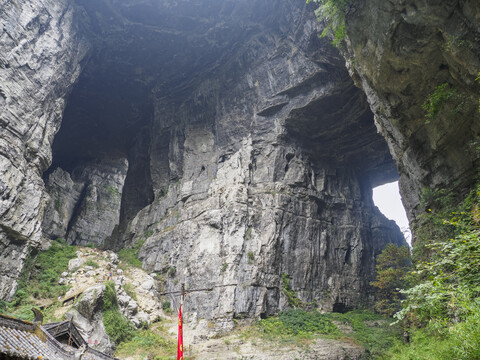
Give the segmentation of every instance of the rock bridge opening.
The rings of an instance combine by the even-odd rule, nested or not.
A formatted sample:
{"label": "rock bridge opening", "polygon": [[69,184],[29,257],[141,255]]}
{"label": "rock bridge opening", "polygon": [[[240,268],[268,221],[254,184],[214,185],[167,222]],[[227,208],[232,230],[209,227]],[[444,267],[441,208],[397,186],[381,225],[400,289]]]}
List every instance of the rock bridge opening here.
{"label": "rock bridge opening", "polygon": [[90,56],[68,100],[61,127],[53,145],[53,166],[43,175],[49,197],[42,230],[50,238],[62,237],[74,245],[102,244],[115,249],[147,240],[139,252],[144,268],[164,275],[166,292],[175,289],[175,281],[226,288],[192,298],[192,306],[204,316],[221,316],[215,307],[225,295],[230,299],[222,309],[235,317],[274,314],[285,305],[284,287],[288,286],[304,302],[318,301],[325,310],[344,311],[371,300],[368,293],[374,270],[374,258],[388,242],[404,243],[400,231],[379,213],[372,202],[372,188],[399,178],[385,140],[378,134],[365,95],[355,87],[337,50],[325,39],[318,39],[319,26],[311,11],[302,3],[284,2],[277,6],[261,1],[201,1],[187,8],[165,2],[122,0],[113,7],[110,2],[85,2],[84,35],[91,45]]}

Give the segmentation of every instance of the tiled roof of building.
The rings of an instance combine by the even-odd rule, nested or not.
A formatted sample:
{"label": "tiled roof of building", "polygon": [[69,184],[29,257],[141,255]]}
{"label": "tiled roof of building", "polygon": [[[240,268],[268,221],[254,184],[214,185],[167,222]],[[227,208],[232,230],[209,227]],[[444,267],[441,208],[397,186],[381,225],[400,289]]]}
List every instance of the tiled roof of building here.
{"label": "tiled roof of building", "polygon": [[0,353],[26,359],[75,359],[75,352],[63,348],[52,336],[41,329],[37,324],[12,318],[4,315],[0,315]]}
{"label": "tiled roof of building", "polygon": [[[59,359],[74,360],[77,353],[83,353],[82,358],[86,360],[111,359],[115,359],[113,357],[88,347],[88,345],[79,334],[77,329],[69,321],[57,323],[47,324],[43,326],[27,321],[25,321],[0,314],[0,359],[2,354],[6,355],[12,358],[35,360],[55,360]],[[71,331],[75,336],[76,341],[80,348],[76,348],[61,343],[55,339],[55,331]]]}

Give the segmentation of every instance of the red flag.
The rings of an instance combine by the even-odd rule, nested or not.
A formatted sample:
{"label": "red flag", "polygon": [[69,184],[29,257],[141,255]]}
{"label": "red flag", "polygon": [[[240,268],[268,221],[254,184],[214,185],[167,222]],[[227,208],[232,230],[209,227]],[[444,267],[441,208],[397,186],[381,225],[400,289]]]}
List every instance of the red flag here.
{"label": "red flag", "polygon": [[179,309],[178,326],[178,337],[177,356],[177,360],[183,360],[183,342],[182,317],[181,304]]}

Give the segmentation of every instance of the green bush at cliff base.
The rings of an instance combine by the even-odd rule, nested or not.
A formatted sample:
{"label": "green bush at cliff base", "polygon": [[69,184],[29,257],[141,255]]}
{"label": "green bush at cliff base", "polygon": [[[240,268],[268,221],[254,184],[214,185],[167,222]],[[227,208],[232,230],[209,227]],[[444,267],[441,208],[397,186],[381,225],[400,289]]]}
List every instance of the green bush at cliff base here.
{"label": "green bush at cliff base", "polygon": [[[478,326],[480,317],[480,182],[454,211],[448,203],[441,208],[427,209],[429,219],[442,218],[442,226],[448,227],[448,231],[439,233],[449,236],[435,238],[425,247],[430,251],[428,256],[417,262],[415,270],[412,275],[413,286],[403,292],[406,297],[402,310],[395,314],[396,321],[402,324],[411,335],[411,342],[407,344],[397,344],[391,351],[390,359],[458,359],[469,360],[480,359],[480,331]],[[443,209],[449,209],[448,214]]]}
{"label": "green bush at cliff base", "polygon": [[[298,309],[283,311],[277,317],[271,317],[261,320],[259,324],[259,328],[263,337],[270,341],[277,341],[288,342],[296,344],[319,337],[339,338],[343,339],[348,338],[361,345],[366,349],[365,359],[371,359],[378,358],[385,353],[400,335],[400,327],[396,325],[392,327],[390,319],[370,311],[362,310],[357,310],[345,313],[321,313],[315,310],[311,311],[306,311]],[[342,333],[336,325],[336,323],[351,327],[352,333]]]}
{"label": "green bush at cliff base", "polygon": [[32,265],[27,264],[26,272],[29,272],[29,275],[25,273],[22,274],[19,288],[27,292],[27,294],[32,295],[36,298],[55,298],[65,293],[68,287],[64,285],[59,285],[58,281],[60,274],[68,270],[68,264],[70,260],[76,257],[76,247],[69,245],[62,239],[58,239],[52,242],[48,250],[39,252],[37,256],[33,261]]}
{"label": "green bush at cliff base", "polygon": [[455,324],[451,324],[447,327],[442,327],[441,333],[433,322],[429,327],[416,330],[412,335],[410,343],[406,344],[396,340],[396,342],[385,356],[384,359],[399,360],[447,360],[455,359],[470,360],[480,360],[480,307],[478,302],[470,305],[471,313],[465,317],[462,321]]}
{"label": "green bush at cliff base", "polygon": [[340,333],[337,328],[332,322],[332,320],[317,311],[312,311],[308,312],[303,310],[295,309],[291,309],[280,313],[278,317],[273,317],[261,320],[260,323],[265,333],[277,336],[294,336],[302,338],[307,338],[312,336],[315,334],[324,334],[339,335]]}
{"label": "green bush at cliff base", "polygon": [[401,326],[391,324],[391,319],[368,310],[355,310],[344,314],[338,313],[324,314],[333,320],[341,323],[348,324],[352,327],[353,333],[342,335],[351,337],[354,341],[362,346],[366,352],[363,358],[368,359],[380,359],[385,353],[397,340],[401,338]]}
{"label": "green bush at cliff base", "polygon": [[104,302],[102,310],[103,323],[107,334],[116,345],[131,340],[135,334],[135,327],[120,313],[114,283],[112,282],[107,282],[104,296]]}

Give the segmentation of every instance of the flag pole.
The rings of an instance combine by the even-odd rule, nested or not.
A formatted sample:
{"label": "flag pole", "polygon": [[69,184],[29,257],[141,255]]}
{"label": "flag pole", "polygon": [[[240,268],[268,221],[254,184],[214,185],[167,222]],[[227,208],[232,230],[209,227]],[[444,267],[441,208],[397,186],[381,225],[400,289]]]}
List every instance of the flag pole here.
{"label": "flag pole", "polygon": [[183,353],[183,328],[182,311],[182,307],[184,302],[185,290],[185,286],[183,282],[181,285],[181,295],[179,311],[178,324],[178,335],[177,356],[177,360],[184,360]]}

